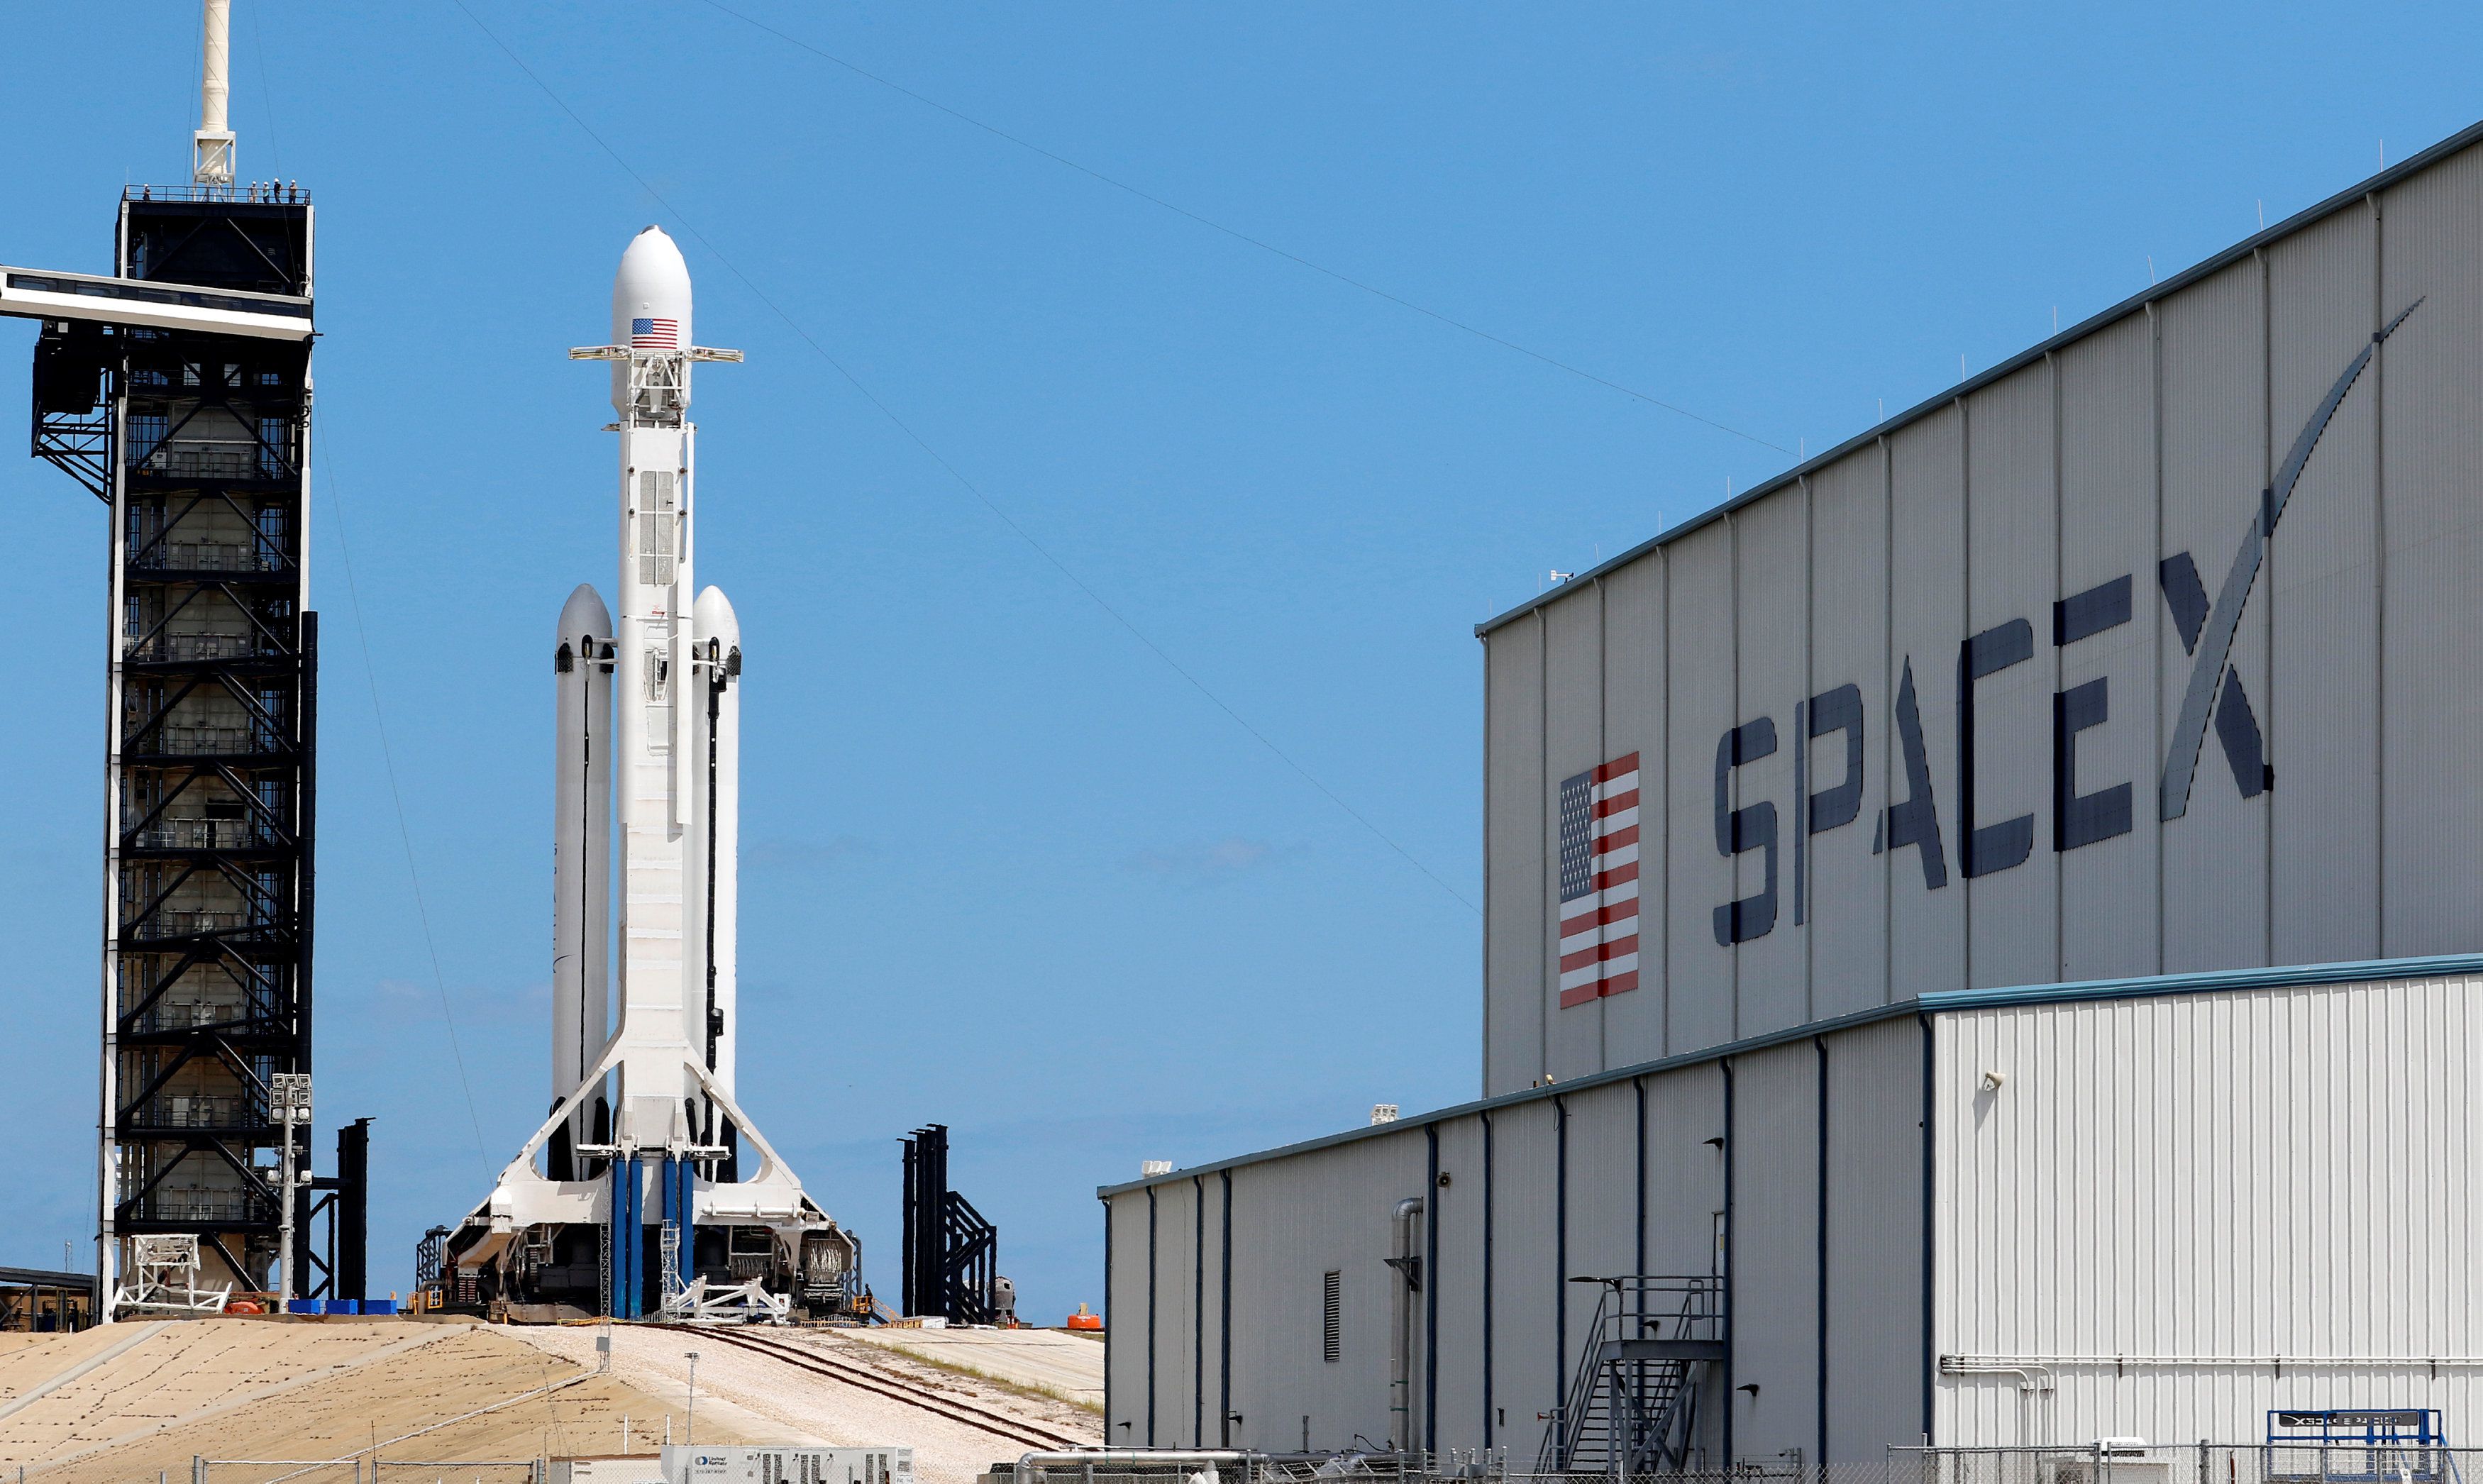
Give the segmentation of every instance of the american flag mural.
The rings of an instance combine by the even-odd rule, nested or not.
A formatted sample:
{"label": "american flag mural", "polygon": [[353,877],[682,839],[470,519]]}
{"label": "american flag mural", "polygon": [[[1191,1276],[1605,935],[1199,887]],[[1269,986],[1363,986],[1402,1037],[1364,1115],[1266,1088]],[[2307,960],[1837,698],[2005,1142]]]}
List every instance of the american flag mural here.
{"label": "american flag mural", "polygon": [[671,318],[632,318],[630,349],[644,351],[676,351],[680,348],[678,320]]}
{"label": "american flag mural", "polygon": [[1559,997],[1563,1008],[1636,989],[1639,979],[1639,754],[1632,753],[1562,781],[1559,788]]}

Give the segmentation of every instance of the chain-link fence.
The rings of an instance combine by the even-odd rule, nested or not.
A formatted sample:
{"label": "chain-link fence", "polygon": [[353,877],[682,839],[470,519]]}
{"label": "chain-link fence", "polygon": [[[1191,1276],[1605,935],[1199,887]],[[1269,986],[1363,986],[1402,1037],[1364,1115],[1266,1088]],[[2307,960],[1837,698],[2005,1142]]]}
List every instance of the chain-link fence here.
{"label": "chain-link fence", "polygon": [[2048,1447],[1895,1449],[1887,1462],[1888,1484],[2463,1484],[2472,1470],[2483,1469],[2483,1450],[2449,1448],[2434,1440],[2378,1435],[2363,1437],[2294,1438],[2250,1444],[2119,1444],[2109,1440],[2081,1446]]}
{"label": "chain-link fence", "polygon": [[[1383,1451],[1296,1454],[1200,1453],[1176,1450],[1110,1450],[1081,1466],[1053,1463],[1036,1471],[1041,1484],[1190,1484],[1211,1470],[1215,1484],[2483,1484],[2483,1449],[2453,1449],[2425,1439],[2370,1437],[2300,1439],[2242,1444],[2199,1444],[2156,1445],[2113,1442],[2043,1447],[1890,1448],[1882,1457],[1820,1465],[1796,1450],[1717,1466],[1696,1458],[1687,1470],[1629,1473],[1595,1468],[1558,1472],[1510,1469],[1506,1449],[1414,1453]],[[1002,1461],[984,1475],[985,1484],[1007,1484],[1013,1471]],[[437,1484],[464,1484],[452,1474]]]}
{"label": "chain-link fence", "polygon": [[364,1454],[340,1459],[311,1460],[193,1459],[191,1484],[547,1484],[544,1460],[425,1460],[387,1458]]}
{"label": "chain-link fence", "polygon": [[325,1460],[211,1459],[193,1458],[191,1484],[367,1484],[367,1460],[360,1457]]}
{"label": "chain-link fence", "polygon": [[[2042,1447],[1890,1448],[1884,1457],[1821,1466],[1804,1460],[1799,1452],[1738,1460],[1733,1465],[1628,1475],[1628,1484],[2483,1484],[2483,1449],[2452,1449],[2434,1441],[2385,1437],[2297,1439],[2270,1443],[2162,1444],[2102,1443]],[[1560,1473],[1491,1471],[1482,1476],[1496,1484],[1617,1484],[1622,1475],[1594,1469]],[[1438,1469],[1435,1478],[1478,1477],[1461,1470]]]}

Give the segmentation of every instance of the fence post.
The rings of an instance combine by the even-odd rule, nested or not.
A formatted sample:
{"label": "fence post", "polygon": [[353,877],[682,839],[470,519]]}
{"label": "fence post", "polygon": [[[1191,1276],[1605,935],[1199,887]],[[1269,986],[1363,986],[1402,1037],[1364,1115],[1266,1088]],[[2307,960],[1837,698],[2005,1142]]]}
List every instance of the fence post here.
{"label": "fence post", "polygon": [[2209,1484],[2210,1455],[2210,1443],[2203,1437],[2198,1444],[2198,1484]]}

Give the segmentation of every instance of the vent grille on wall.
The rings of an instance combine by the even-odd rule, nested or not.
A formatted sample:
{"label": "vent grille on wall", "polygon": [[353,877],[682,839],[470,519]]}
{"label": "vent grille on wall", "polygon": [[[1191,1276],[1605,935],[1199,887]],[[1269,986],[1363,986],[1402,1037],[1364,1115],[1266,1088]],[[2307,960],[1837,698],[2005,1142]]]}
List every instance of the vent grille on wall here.
{"label": "vent grille on wall", "polygon": [[1338,1364],[1341,1356],[1340,1310],[1341,1272],[1331,1269],[1323,1275],[1323,1359],[1326,1364]]}

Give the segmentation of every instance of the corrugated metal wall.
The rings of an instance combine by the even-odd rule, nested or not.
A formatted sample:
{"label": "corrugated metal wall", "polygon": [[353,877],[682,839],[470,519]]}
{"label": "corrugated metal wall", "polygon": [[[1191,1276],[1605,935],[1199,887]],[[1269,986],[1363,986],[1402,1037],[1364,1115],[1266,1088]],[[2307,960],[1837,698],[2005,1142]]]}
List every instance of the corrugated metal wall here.
{"label": "corrugated metal wall", "polygon": [[[2060,978],[2074,981],[2149,974],[2158,970],[2159,835],[2149,798],[2162,749],[2158,690],[2149,676],[2166,646],[2182,654],[2152,576],[2158,544],[2155,426],[2156,318],[2141,314],[2063,349],[2056,358],[2061,421],[2060,588],[2084,593],[2127,574],[2133,575],[2131,621],[2057,649],[2061,690],[2101,681],[2110,721],[2077,737],[2078,788],[2088,793],[2116,780],[2131,782],[2132,830],[2059,855]],[[2088,931],[2093,923],[2117,923],[2115,932]]]}
{"label": "corrugated metal wall", "polygon": [[[1662,966],[1642,966],[1640,993],[1645,993],[1647,967],[1661,967],[1669,986],[1668,1035],[1664,1046],[1619,1052],[1621,1065],[1733,1039],[1738,1019],[1733,954],[1716,943],[1712,923],[1717,907],[1737,897],[1735,863],[1720,854],[1714,835],[1712,757],[1740,711],[1733,644],[1735,522],[1726,519],[1688,535],[1665,555],[1669,620],[1663,673],[1669,682],[1666,745],[1642,749],[1641,901],[1665,903],[1667,954]],[[1661,811],[1650,817],[1643,764],[1649,753],[1665,756],[1666,791]],[[1545,1069],[1557,1076],[1574,1076],[1592,1069],[1547,1064]],[[1665,866],[1661,889],[1651,877],[1658,857]],[[1486,1095],[1513,1089],[1505,1084],[1485,1087]],[[1487,981],[1486,999],[1501,991]]]}
{"label": "corrugated metal wall", "polygon": [[[1679,1054],[1843,1011],[1940,990],[2468,950],[2482,942],[2483,750],[2470,744],[2483,711],[2483,544],[2471,495],[2483,454],[2483,159],[2469,148],[2386,185],[1629,562],[1558,591],[1487,633],[1486,1096]],[[1564,1010],[1556,1001],[1558,782],[1631,751],[1642,755],[1642,934],[1639,989]],[[2209,618],[2280,464],[2339,374],[2380,327],[2421,301],[2342,403],[2292,492],[2226,651]],[[1865,744],[1861,799],[1852,821],[1810,835],[1809,804],[1845,778],[1845,733],[1795,736],[1797,722],[1841,685],[1858,688]],[[1775,848],[1719,845],[1717,750],[1731,728],[1771,720],[1777,746],[1724,771],[1724,807],[1775,806]],[[2209,718],[2183,809],[2162,821],[2159,782],[2199,658],[2209,654]],[[2076,691],[2073,791],[2103,810],[2072,836],[2059,827],[2063,696]],[[1764,892],[1773,860],[1778,888],[1772,924],[1733,947],[1717,942],[1716,909]],[[1972,686],[1973,799],[1961,774],[1962,646],[1985,636]],[[2098,626],[2056,628],[2055,602],[2101,589]],[[1917,795],[1932,830],[1905,845],[1888,809]]]}
{"label": "corrugated metal wall", "polygon": [[1560,1262],[1559,1109],[1549,1098],[1496,1111],[1490,1121],[1492,1179],[1488,1211],[1494,1254],[1487,1281],[1491,1285],[1494,1323],[1486,1356],[1493,1392],[1492,1441],[1522,1454],[1536,1442],[1541,1428],[1533,1419],[1555,1400],[1565,1362],[1557,1347],[1561,1302],[1567,1296]]}
{"label": "corrugated metal wall", "polygon": [[[2163,303],[2159,311],[2161,491],[2159,561],[2188,553],[2210,599],[2217,596],[2237,547],[2254,521],[2271,473],[2265,394],[2264,288],[2260,264],[2244,261]],[[2186,816],[2162,830],[2159,971],[2176,973],[2267,963],[2267,795],[2244,798],[2213,738],[2203,741]],[[2231,642],[2229,670],[2264,723],[2268,697],[2268,595],[2258,591]],[[2162,755],[2191,679],[2192,663],[2177,625],[2168,624],[2157,657]]]}
{"label": "corrugated metal wall", "polygon": [[[1865,708],[1862,792],[1854,820],[1804,837],[1793,888],[1803,896],[1796,933],[1807,946],[1811,1009],[1821,1017],[1850,1013],[1887,1002],[1889,943],[1889,874],[1902,858],[1866,848],[1893,786],[1903,789],[1903,777],[1888,747],[1884,713]],[[1829,689],[1829,676],[1851,678],[1868,695],[1892,695],[1898,678],[1888,660],[1888,549],[1890,535],[1885,449],[1875,447],[1865,457],[1844,460],[1811,479],[1812,542],[1808,666],[1805,695]],[[1831,788],[1844,780],[1845,759],[1832,745],[1810,753],[1818,772],[1811,792]]]}
{"label": "corrugated metal wall", "polygon": [[[1525,1467],[1588,1338],[1600,1288],[1568,1280],[1633,1273],[1713,1275],[1732,1248],[1733,1373],[1705,1377],[1698,1440],[1709,1455],[1866,1458],[1919,1432],[1922,1340],[1920,1290],[1921,1047],[1914,1020],[1842,1029],[1718,1061],[1697,1062],[1449,1115],[1108,1195],[1113,1249],[1110,1404],[1115,1439],[1143,1441],[1151,1395],[1158,1446],[1191,1444],[1194,1404],[1206,1443],[1275,1449],[1375,1443],[1398,1437],[1389,1391],[1394,1206],[1408,1196],[1425,1197],[1426,1287],[1416,1298],[1409,1403],[1417,1441],[1437,1448],[1506,1447]],[[1339,1276],[1340,1359],[1323,1359],[1323,1283]],[[1219,1316],[1226,1261],[1232,1272],[1229,1380]],[[1729,1152],[1737,1236],[1721,1244]],[[1207,1196],[1206,1251],[1195,1251],[1196,1190]],[[1219,1190],[1233,1190],[1229,1247]],[[1822,1259],[1845,1286],[1822,1285]],[[1152,1310],[1146,1233],[1153,1226]]]}
{"label": "corrugated metal wall", "polygon": [[1728,1292],[1734,1389],[1722,1398],[1731,1411],[1737,1456],[1818,1458],[1820,1380],[1825,1348],[1819,1324],[1821,1050],[1799,1042],[1732,1061],[1734,1129],[1728,1153],[1734,1163]]}
{"label": "corrugated metal wall", "polygon": [[1925,1033],[1918,1019],[1884,1020],[1830,1039],[1829,1066],[1827,1333],[1829,1344],[1826,1461],[1836,1465],[1879,1458],[1884,1444],[1916,1442],[1926,1425],[1931,1378],[1924,1364],[1926,1271],[1923,1112]]}
{"label": "corrugated metal wall", "polygon": [[1197,1295],[1205,1253],[1197,1239],[1197,1225],[1202,1208],[1195,1181],[1181,1181],[1155,1187],[1155,1283],[1151,1315],[1156,1386],[1151,1414],[1155,1421],[1150,1442],[1159,1444],[1192,1444],[1203,1396],[1203,1370],[1196,1363],[1200,1331]]}
{"label": "corrugated metal wall", "polygon": [[[1528,1461],[1588,1334],[1597,1275],[1727,1272],[1732,1358],[1702,1392],[1701,1444],[1713,1459],[1857,1462],[1928,1435],[1944,1445],[2060,1444],[2104,1436],[2250,1441],[2270,1408],[2434,1407],[2458,1419],[2483,1397],[2483,1250],[2468,1218],[2483,1189],[2483,1119],[2470,1089],[2483,1056],[2483,973],[2434,978],[2047,1001],[1934,1011],[1928,1058],[1921,1017],[1906,1015],[1581,1088],[1563,1088],[1108,1196],[1113,1249],[1110,1413],[1116,1436],[1170,1445],[1201,1440],[1277,1449],[1330,1444],[1391,1439],[1392,1208],[1407,1195],[1427,1199],[1428,1279],[1413,1318],[1407,1403],[1417,1438],[1438,1448],[1503,1446]],[[1322,1359],[1322,1285],[1340,1275],[1340,1358]],[[1225,1434],[1221,1273],[1231,1261],[1230,1434]],[[1228,1248],[1218,1190],[1228,1177],[1235,1196]],[[1199,1192],[1208,1196],[1207,1250],[1195,1248]]]}
{"label": "corrugated metal wall", "polygon": [[1118,1445],[1143,1445],[1150,1435],[1150,1409],[1155,1379],[1148,1361],[1158,1347],[1157,1331],[1148,1311],[1155,1289],[1155,1254],[1150,1251],[1150,1239],[1157,1228],[1152,1205],[1143,1192],[1106,1204],[1107,1250],[1106,1315],[1108,1337],[1107,1370],[1107,1427],[1108,1440]]}
{"label": "corrugated metal wall", "polygon": [[[2483,387],[2483,294],[2437,292],[2422,305],[2423,332],[2400,331],[2377,365],[2383,483],[2380,683],[2383,724],[2379,746],[2382,952],[2395,957],[2446,936],[2483,944],[2483,892],[2476,891],[2472,854],[2483,830],[2483,651],[2470,622],[2442,622],[2442,616],[2468,612],[2483,564],[2483,519],[2476,518],[2475,471],[2483,466],[2483,421],[2470,407],[2439,395],[2440,386]],[[2483,153],[2465,153],[2386,193],[2380,218],[2382,304],[2394,305],[2438,286],[2475,278],[2474,245],[2483,239]]]}
{"label": "corrugated metal wall", "polygon": [[[1235,1445],[1287,1451],[1299,1446],[1305,1425],[1313,1441],[1349,1447],[1357,1432],[1376,1444],[1390,1439],[1389,1365],[1395,1274],[1383,1262],[1392,1251],[1392,1212],[1399,1200],[1427,1194],[1427,1145],[1419,1126],[1407,1125],[1388,1135],[1338,1145],[1318,1156],[1247,1165],[1233,1170],[1233,1312],[1231,1410],[1242,1415],[1231,1433]],[[1323,1360],[1323,1280],[1331,1270],[1339,1275],[1339,1361]]]}
{"label": "corrugated metal wall", "polygon": [[[1667,733],[1665,567],[1650,561],[1615,573],[1600,589],[1605,616],[1604,737],[1607,747],[1615,737],[1661,738]],[[1666,1045],[1668,916],[1665,911],[1660,836],[1648,836],[1659,843],[1642,850],[1646,889],[1641,903],[1641,990],[1595,1001],[1604,1025],[1607,1063],[1613,1063],[1612,1047]],[[1662,818],[1668,760],[1661,751],[1642,755],[1642,797],[1654,802],[1653,817]]]}
{"label": "corrugated metal wall", "polygon": [[1483,1065],[1486,1086],[1501,1090],[1529,1086],[1541,1073],[1554,981],[1549,969],[1553,943],[1545,938],[1543,895],[1549,874],[1542,798],[1550,786],[1543,759],[1543,620],[1529,617],[1495,639],[1485,685],[1486,720],[1484,796],[1485,890]]}
{"label": "corrugated metal wall", "polygon": [[2008,1444],[2133,1435],[2162,1441],[2256,1438],[2270,1407],[2438,1407],[2470,1418],[2483,1366],[2472,1212],[2483,1168],[2472,1075],[2483,1060],[2483,979],[2456,978],[1990,1009],[1938,1018],[1933,1118],[1938,1153],[1936,1352],[1960,1358],[1939,1380],[1936,1435],[1942,1443]]}

